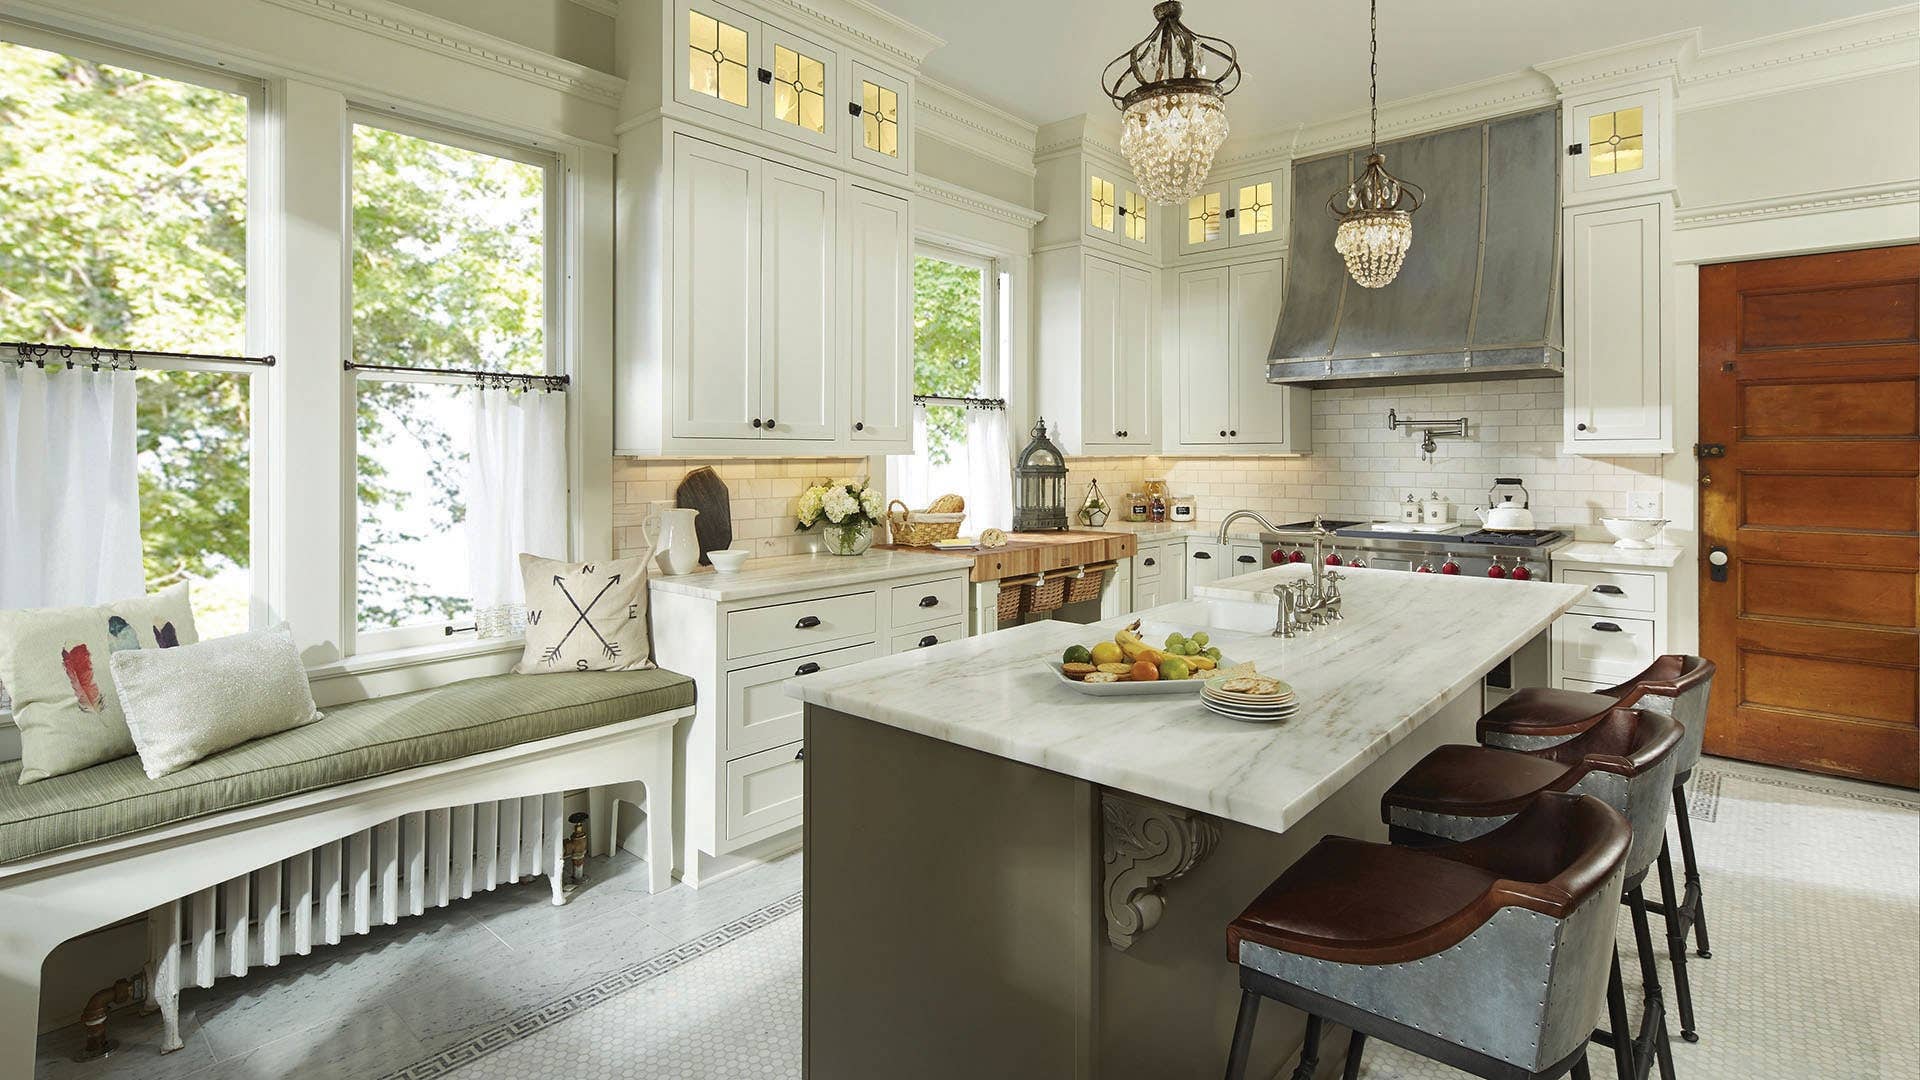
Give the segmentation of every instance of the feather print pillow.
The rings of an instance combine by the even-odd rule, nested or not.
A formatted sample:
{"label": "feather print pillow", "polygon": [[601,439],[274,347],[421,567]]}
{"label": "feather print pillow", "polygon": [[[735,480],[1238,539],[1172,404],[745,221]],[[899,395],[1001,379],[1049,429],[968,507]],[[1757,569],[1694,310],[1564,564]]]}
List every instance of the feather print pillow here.
{"label": "feather print pillow", "polygon": [[113,682],[109,660],[114,652],[166,648],[197,642],[186,583],[182,582],[152,595],[90,607],[0,611],[0,682],[10,695],[21,742],[20,783],[27,784],[133,754],[135,749]]}

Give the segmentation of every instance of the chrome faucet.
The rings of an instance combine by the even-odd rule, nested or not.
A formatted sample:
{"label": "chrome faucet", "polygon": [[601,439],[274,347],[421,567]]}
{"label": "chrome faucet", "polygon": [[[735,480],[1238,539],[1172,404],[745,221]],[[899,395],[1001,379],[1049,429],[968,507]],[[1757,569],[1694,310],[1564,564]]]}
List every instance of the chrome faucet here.
{"label": "chrome faucet", "polygon": [[1339,584],[1342,575],[1326,568],[1323,544],[1326,537],[1332,534],[1317,515],[1314,520],[1313,537],[1314,548],[1311,581],[1303,579],[1277,584],[1273,588],[1278,604],[1274,636],[1286,638],[1295,636],[1299,632],[1326,625],[1342,618],[1342,600]]}
{"label": "chrome faucet", "polygon": [[1269,532],[1277,532],[1279,528],[1259,513],[1250,509],[1243,508],[1230,513],[1222,520],[1216,542],[1223,544],[1228,543],[1228,531],[1232,524],[1243,518],[1251,518],[1256,521]]}

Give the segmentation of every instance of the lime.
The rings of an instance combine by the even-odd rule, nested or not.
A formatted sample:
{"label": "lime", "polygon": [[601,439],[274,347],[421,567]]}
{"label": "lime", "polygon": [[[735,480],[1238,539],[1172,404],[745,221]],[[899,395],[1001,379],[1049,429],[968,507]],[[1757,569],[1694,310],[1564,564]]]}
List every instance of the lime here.
{"label": "lime", "polygon": [[1072,645],[1067,648],[1063,655],[1063,663],[1092,663],[1091,651],[1086,647],[1081,645]]}

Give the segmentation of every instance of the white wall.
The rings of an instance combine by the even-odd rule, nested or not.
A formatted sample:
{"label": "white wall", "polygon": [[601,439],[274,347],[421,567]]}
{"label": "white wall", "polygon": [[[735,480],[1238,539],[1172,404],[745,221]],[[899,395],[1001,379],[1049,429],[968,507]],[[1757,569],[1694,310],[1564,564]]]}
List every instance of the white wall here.
{"label": "white wall", "polygon": [[405,0],[406,6],[519,44],[532,49],[609,73],[614,71],[614,19],[607,13],[570,0]]}

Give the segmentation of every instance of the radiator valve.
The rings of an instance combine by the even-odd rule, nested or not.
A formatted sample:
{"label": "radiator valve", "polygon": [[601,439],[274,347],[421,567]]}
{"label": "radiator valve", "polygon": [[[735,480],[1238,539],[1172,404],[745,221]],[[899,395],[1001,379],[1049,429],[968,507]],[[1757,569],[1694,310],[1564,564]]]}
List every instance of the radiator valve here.
{"label": "radiator valve", "polygon": [[588,853],[588,839],[587,824],[589,816],[584,812],[576,812],[567,818],[572,828],[563,845],[566,870],[566,886],[572,889],[584,883],[586,861]]}
{"label": "radiator valve", "polygon": [[108,1056],[118,1048],[118,1042],[107,1036],[107,1020],[111,1007],[145,1000],[145,973],[138,973],[130,977],[117,980],[114,984],[95,993],[88,1000],[81,1015],[81,1024],[85,1033],[85,1044],[74,1060],[84,1062],[97,1060]]}

